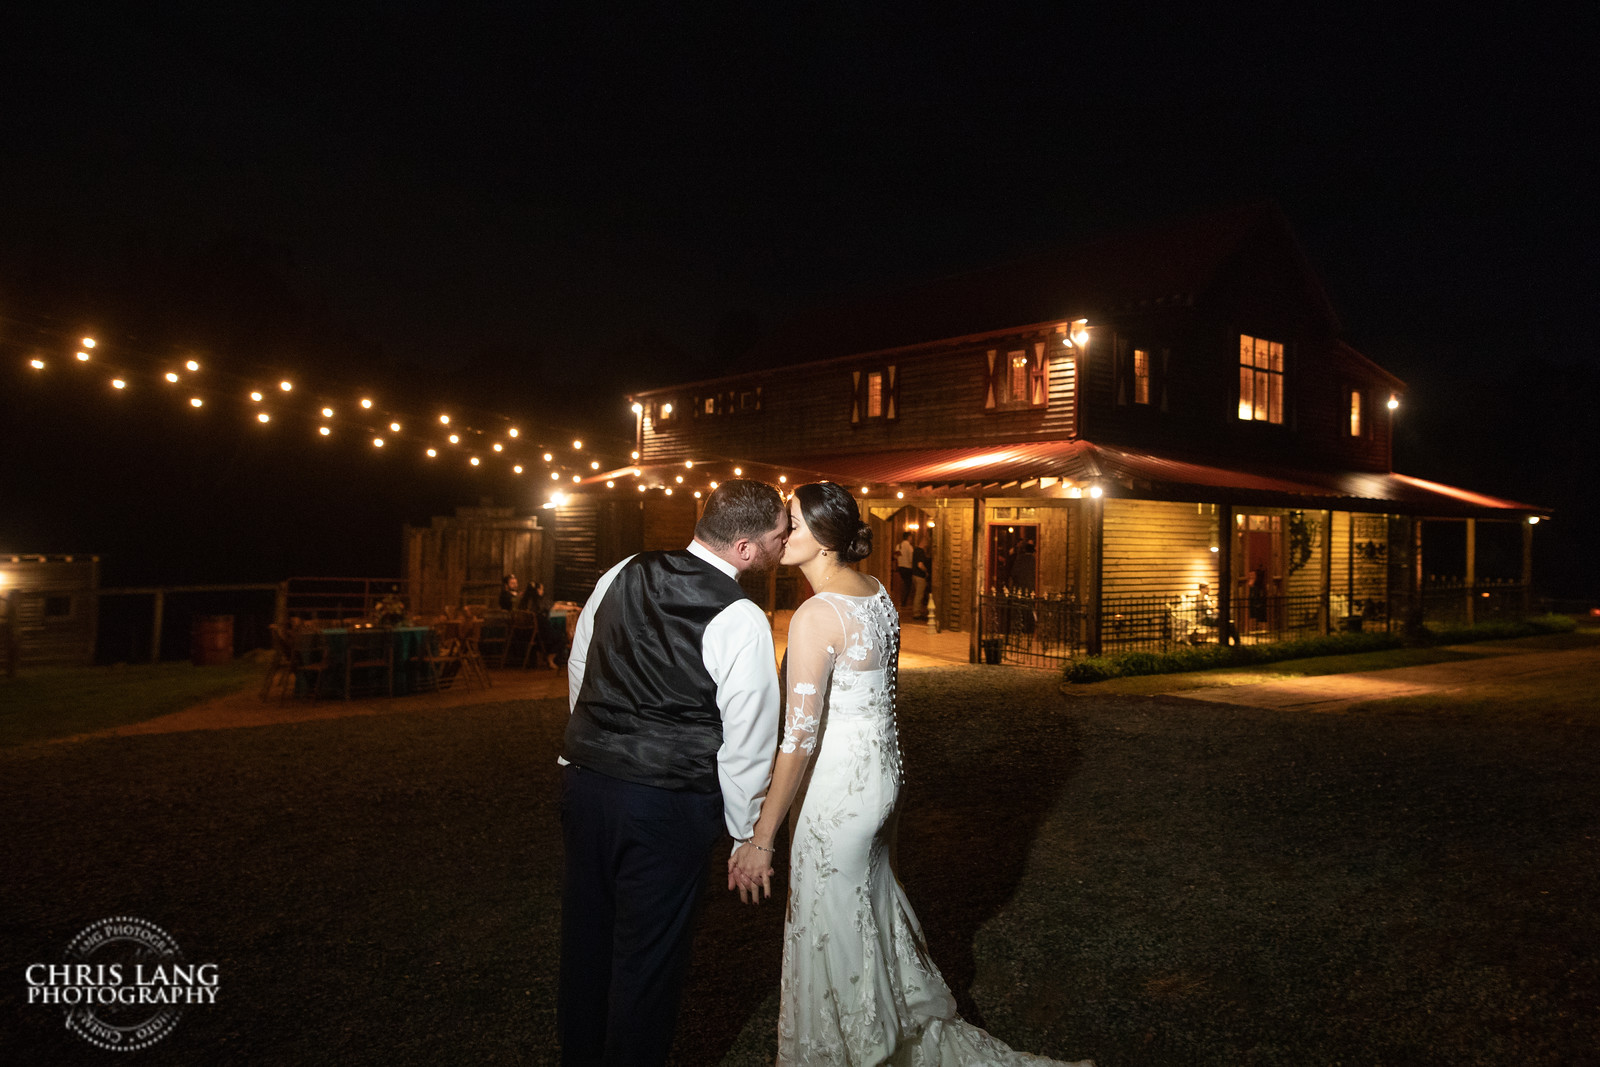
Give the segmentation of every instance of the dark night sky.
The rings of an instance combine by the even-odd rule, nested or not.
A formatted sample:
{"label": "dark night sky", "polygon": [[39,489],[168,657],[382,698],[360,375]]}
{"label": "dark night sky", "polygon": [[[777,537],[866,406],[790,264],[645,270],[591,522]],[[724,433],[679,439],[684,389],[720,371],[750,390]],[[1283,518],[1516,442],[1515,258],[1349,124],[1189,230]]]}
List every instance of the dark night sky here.
{"label": "dark night sky", "polygon": [[[1003,5],[958,23],[911,4],[745,5],[728,15],[543,13],[551,5],[387,3],[244,11],[227,4],[142,11],[60,4],[0,13],[0,339],[40,320],[137,337],[147,349],[194,344],[236,367],[274,365],[358,383],[373,375],[571,424],[627,432],[620,396],[630,388],[721,373],[738,341],[815,302],[984,265],[1093,234],[1269,196],[1281,203],[1326,282],[1351,341],[1412,385],[1396,466],[1525,499],[1543,486],[1512,451],[1558,444],[1537,394],[1561,392],[1595,441],[1592,409],[1570,399],[1595,395],[1596,240],[1593,48],[1597,16],[1475,15],[1458,27],[1415,15],[1296,15],[1292,25],[1174,10],[1091,18],[1054,4]],[[5,480],[0,548],[100,552],[131,576],[135,556],[169,580],[235,576],[228,554],[129,530],[179,518],[203,541],[237,539],[255,558],[247,569],[395,569],[399,522],[478,498],[477,489],[330,463],[324,476],[286,439],[259,456],[220,422],[155,443],[131,421],[83,403],[93,433],[70,434],[64,396],[29,386],[7,365],[8,451],[53,459]],[[351,533],[344,557],[306,557],[307,532],[287,519],[307,499]],[[213,453],[179,479],[152,475],[203,444]],[[328,505],[328,479],[365,487]],[[260,550],[265,512],[285,517]]]}

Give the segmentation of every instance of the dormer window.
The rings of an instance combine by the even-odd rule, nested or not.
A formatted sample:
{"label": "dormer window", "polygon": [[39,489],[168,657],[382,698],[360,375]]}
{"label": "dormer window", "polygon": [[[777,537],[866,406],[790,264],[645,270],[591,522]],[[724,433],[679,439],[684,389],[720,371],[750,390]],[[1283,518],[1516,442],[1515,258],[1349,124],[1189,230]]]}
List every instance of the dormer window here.
{"label": "dormer window", "polygon": [[852,372],[852,395],[851,424],[856,425],[875,420],[894,420],[898,418],[899,410],[897,369],[894,364]]}
{"label": "dormer window", "polygon": [[1241,420],[1281,424],[1283,420],[1284,345],[1280,342],[1244,335],[1240,335],[1239,395],[1239,416]]}
{"label": "dormer window", "polygon": [[1362,392],[1358,389],[1351,389],[1348,394],[1349,408],[1349,414],[1348,429],[1350,437],[1357,438],[1362,436],[1363,429],[1364,397]]}

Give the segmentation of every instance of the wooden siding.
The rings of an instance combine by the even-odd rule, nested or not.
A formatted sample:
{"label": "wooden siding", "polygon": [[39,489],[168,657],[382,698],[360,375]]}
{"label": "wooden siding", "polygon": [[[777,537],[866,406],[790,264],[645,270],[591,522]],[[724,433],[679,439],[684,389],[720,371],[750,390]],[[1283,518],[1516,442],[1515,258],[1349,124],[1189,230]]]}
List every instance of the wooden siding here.
{"label": "wooden siding", "polygon": [[412,612],[430,614],[461,605],[463,588],[497,585],[505,573],[516,574],[521,583],[532,577],[550,584],[554,577],[553,546],[547,542],[547,532],[534,516],[517,517],[511,508],[460,508],[454,517],[434,517],[430,527],[404,527],[404,555]]}
{"label": "wooden siding", "polygon": [[[650,463],[703,456],[739,460],[774,460],[807,454],[942,447],[994,442],[1069,438],[1076,432],[1075,367],[1054,331],[1033,331],[974,345],[927,348],[881,358],[826,362],[731,378],[714,384],[718,390],[763,390],[761,410],[697,416],[685,415],[695,390],[661,390],[649,394],[658,402],[675,395],[673,417],[662,422],[645,415],[643,462]],[[1050,364],[1047,404],[1041,407],[985,409],[989,352],[1025,347],[1031,356],[1041,342]],[[864,418],[852,424],[858,373],[893,368],[897,417]]]}
{"label": "wooden siding", "polygon": [[[0,622],[15,634],[18,667],[62,666],[87,666],[93,663],[98,605],[98,559],[94,557],[44,557],[9,557],[0,562]],[[0,644],[0,670],[6,669],[6,648]],[[0,642],[6,637],[0,628]]]}
{"label": "wooden siding", "polygon": [[683,549],[691,542],[698,517],[698,502],[690,493],[679,493],[669,497],[656,493],[649,493],[643,502],[641,549],[646,551]]}
{"label": "wooden siding", "polygon": [[[1340,609],[1351,598],[1358,600],[1388,597],[1388,519],[1385,515],[1344,512],[1335,512],[1333,516],[1331,593],[1336,600],[1332,612],[1336,618],[1345,612]],[[1381,555],[1377,546],[1382,546]]]}
{"label": "wooden siding", "polygon": [[1217,555],[1210,551],[1217,538],[1217,514],[1213,505],[1195,503],[1107,499],[1104,504],[1103,595],[1107,597],[1137,596],[1170,599],[1193,596],[1202,581],[1217,591]]}

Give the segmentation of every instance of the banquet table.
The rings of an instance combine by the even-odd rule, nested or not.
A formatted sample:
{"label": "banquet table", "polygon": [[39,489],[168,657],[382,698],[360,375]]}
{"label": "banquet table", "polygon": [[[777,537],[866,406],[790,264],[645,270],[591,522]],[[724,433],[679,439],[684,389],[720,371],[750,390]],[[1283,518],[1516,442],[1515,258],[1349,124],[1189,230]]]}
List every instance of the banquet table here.
{"label": "banquet table", "polygon": [[[433,629],[426,626],[375,627],[371,632],[381,634],[393,653],[394,695],[405,695],[417,690],[428,673],[428,665],[415,663],[413,659],[431,648]],[[345,662],[349,651],[351,630],[346,628],[332,628],[320,631],[320,639],[326,649],[326,658],[316,695],[322,697],[344,697]],[[296,670],[295,696],[310,696],[317,681],[307,672]]]}

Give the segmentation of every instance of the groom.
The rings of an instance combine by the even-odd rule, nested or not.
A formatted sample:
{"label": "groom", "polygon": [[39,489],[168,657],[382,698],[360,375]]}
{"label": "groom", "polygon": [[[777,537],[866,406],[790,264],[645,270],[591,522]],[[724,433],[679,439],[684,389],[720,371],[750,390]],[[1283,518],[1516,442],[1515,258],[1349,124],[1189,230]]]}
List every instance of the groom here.
{"label": "groom", "polygon": [[780,698],[770,626],[762,610],[743,593],[736,576],[776,565],[788,538],[788,514],[776,488],[743,478],[721,484],[709,497],[687,550],[638,553],[601,576],[577,623],[568,665],[571,715],[565,737],[562,821],[566,861],[557,1028],[566,1066],[663,1064],[671,1043],[708,853],[724,827],[737,841],[750,838],[777,743]]}

